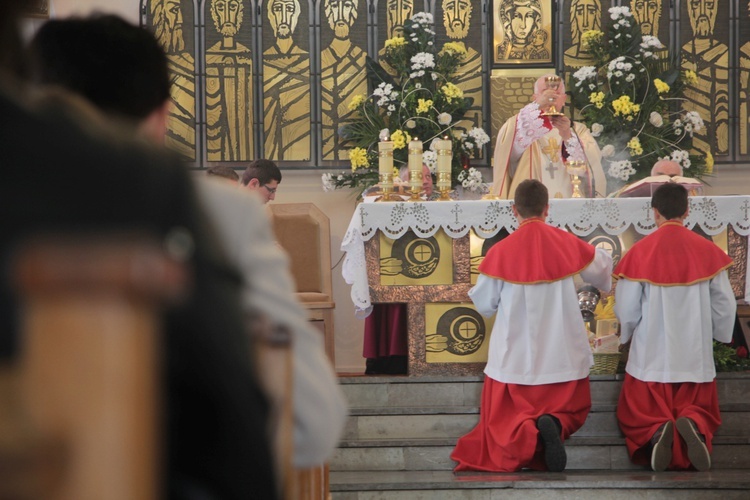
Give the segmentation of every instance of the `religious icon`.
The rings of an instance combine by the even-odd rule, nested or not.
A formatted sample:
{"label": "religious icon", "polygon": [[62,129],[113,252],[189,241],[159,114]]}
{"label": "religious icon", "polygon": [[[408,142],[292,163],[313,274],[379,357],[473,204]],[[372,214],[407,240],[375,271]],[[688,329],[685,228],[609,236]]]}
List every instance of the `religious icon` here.
{"label": "religious icon", "polygon": [[591,56],[587,48],[581,44],[581,36],[584,32],[592,30],[601,30],[602,2],[599,0],[571,0],[569,13],[570,37],[570,46],[564,51],[564,66],[571,68],[577,68],[591,64]]}
{"label": "religious icon", "polygon": [[669,34],[669,6],[667,6],[667,15],[662,15],[664,0],[630,0],[630,9],[634,18],[639,24],[643,35],[657,36],[664,45],[667,45]]}
{"label": "religious icon", "polygon": [[[414,13],[414,0],[386,0],[378,3],[378,49],[379,62],[385,71],[394,76],[396,72],[382,59],[385,52],[384,43],[386,39],[404,36],[403,24],[412,17]],[[385,24],[382,21],[384,16],[386,20]]]}
{"label": "religious icon", "polygon": [[303,25],[307,25],[307,16],[303,14],[299,0],[271,0],[266,3],[267,7],[267,16],[273,35],[270,44],[263,53],[264,151],[265,158],[276,160],[309,161],[311,157],[310,110],[310,54],[294,39],[301,16]]}
{"label": "religious icon", "polygon": [[453,284],[452,239],[440,230],[433,237],[420,237],[411,231],[407,231],[403,236],[395,240],[388,238],[381,234],[380,241],[380,285],[428,285]]}
{"label": "religious icon", "polygon": [[474,0],[442,0],[438,9],[438,17],[442,11],[442,24],[436,23],[437,38],[440,42],[447,41],[461,44],[467,51],[465,58],[457,69],[453,82],[464,92],[464,97],[473,99],[473,104],[466,112],[461,126],[467,128],[483,126],[482,105],[483,101],[482,63],[481,50],[482,46],[481,31],[481,16],[474,13],[481,12],[481,2]]}
{"label": "religious icon", "polygon": [[[703,119],[705,127],[699,131],[695,131],[693,137],[693,146],[696,150],[718,156],[729,154],[729,94],[728,90],[729,64],[729,53],[727,44],[716,36],[714,32],[718,12],[723,11],[722,25],[726,27],[726,8],[721,8],[719,0],[693,0],[683,4],[687,12],[690,22],[689,36],[684,36],[682,40],[689,40],[682,47],[682,69],[694,72],[697,80],[687,85],[685,91],[686,101],[682,107],[687,111],[697,111]],[[687,28],[683,26],[682,30],[684,34]],[[728,33],[724,32],[724,38],[728,37]]]}
{"label": "religious icon", "polygon": [[[165,141],[166,146],[187,160],[196,161],[196,136],[195,65],[192,49],[194,45],[192,25],[192,2],[186,1],[184,10],[180,0],[151,0],[145,10],[149,14],[145,24],[152,30],[167,56],[169,73],[171,81],[170,96],[171,103],[167,119],[167,133]],[[184,26],[188,26],[186,41]]]}
{"label": "religious icon", "polygon": [[494,318],[484,318],[479,314],[471,303],[438,303],[425,304],[424,356],[427,364],[426,369],[433,365],[440,363],[459,363],[463,365],[471,363],[486,363],[487,359],[490,333],[494,324]]}
{"label": "religious icon", "polygon": [[[346,106],[354,95],[367,95],[366,66],[366,52],[361,48],[366,45],[365,29],[354,30],[359,14],[359,0],[324,0],[324,12],[329,30],[321,29],[321,46],[325,47],[321,52],[321,94],[322,126],[322,160],[346,160],[347,153],[338,134],[338,130],[351,119],[354,112]],[[366,3],[362,2],[362,17],[366,19]],[[355,45],[353,38],[360,44]]]}
{"label": "religious icon", "polygon": [[551,63],[552,42],[552,3],[548,1],[536,0],[502,0],[496,4],[493,16],[493,30],[494,34],[493,47],[493,59],[496,64],[512,63],[530,64]]}
{"label": "religious icon", "polygon": [[240,33],[243,23],[245,5],[239,0],[211,0],[209,8],[216,34],[220,37],[206,52],[206,110],[207,160],[212,161],[246,161],[254,159],[253,144],[253,136],[252,55],[250,49],[238,39],[250,44],[249,29],[245,30],[246,35],[241,38]]}

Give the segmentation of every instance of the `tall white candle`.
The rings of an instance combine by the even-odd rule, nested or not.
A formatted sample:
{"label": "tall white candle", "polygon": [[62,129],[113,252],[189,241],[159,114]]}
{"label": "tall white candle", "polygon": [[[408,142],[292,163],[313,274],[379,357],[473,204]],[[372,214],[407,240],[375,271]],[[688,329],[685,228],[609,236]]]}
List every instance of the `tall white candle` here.
{"label": "tall white candle", "polygon": [[393,141],[381,141],[378,143],[379,157],[379,175],[389,174],[393,174]]}
{"label": "tall white candle", "polygon": [[409,142],[408,151],[408,160],[409,180],[409,184],[412,189],[415,190],[421,189],[422,183],[422,167],[423,143],[416,138]]}
{"label": "tall white candle", "polygon": [[436,150],[437,154],[437,172],[451,173],[452,151],[452,142],[447,139],[437,140]]}

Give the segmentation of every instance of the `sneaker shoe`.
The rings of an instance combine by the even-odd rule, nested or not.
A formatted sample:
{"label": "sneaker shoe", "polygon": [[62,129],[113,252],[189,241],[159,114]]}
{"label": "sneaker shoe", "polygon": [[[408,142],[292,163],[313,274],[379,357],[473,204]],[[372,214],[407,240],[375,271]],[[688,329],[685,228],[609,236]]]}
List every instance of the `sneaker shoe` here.
{"label": "sneaker shoe", "polygon": [[652,470],[658,472],[665,471],[669,465],[672,459],[673,429],[673,425],[672,421],[668,421],[657,430],[652,440],[651,465]]}
{"label": "sneaker shoe", "polygon": [[567,457],[563,442],[560,435],[560,429],[554,417],[545,414],[539,417],[537,421],[537,425],[544,450],[544,460],[549,471],[554,472],[561,472],[565,469],[567,461]]}
{"label": "sneaker shoe", "polygon": [[676,422],[677,430],[686,443],[687,447],[688,457],[693,467],[699,471],[706,471],[710,470],[711,464],[711,459],[710,454],[701,434],[699,433],[695,424],[692,420],[686,417],[679,417]]}

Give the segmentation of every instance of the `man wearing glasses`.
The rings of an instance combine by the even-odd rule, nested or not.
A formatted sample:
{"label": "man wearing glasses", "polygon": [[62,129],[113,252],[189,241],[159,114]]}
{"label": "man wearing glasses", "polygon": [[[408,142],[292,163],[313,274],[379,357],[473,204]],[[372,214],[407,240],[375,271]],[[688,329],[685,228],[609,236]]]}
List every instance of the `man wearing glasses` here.
{"label": "man wearing glasses", "polygon": [[259,159],[250,163],[242,175],[241,182],[242,186],[246,187],[252,191],[255,191],[260,197],[262,202],[265,204],[275,199],[275,195],[279,184],[282,178],[281,172],[277,166],[273,161],[265,159]]}

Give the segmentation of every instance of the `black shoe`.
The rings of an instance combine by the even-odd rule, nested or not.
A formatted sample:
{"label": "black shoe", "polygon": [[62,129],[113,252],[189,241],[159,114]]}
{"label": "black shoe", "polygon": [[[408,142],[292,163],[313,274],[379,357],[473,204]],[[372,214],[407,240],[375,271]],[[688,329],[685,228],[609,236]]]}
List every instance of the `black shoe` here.
{"label": "black shoe", "polygon": [[660,472],[666,470],[670,463],[672,458],[673,430],[673,422],[668,421],[660,427],[652,438],[651,467],[653,471]]}
{"label": "black shoe", "polygon": [[546,465],[549,471],[554,472],[561,472],[565,469],[567,461],[567,457],[563,442],[561,438],[561,432],[556,419],[550,415],[545,414],[538,418],[537,425],[544,449],[544,457]]}
{"label": "black shoe", "polygon": [[679,417],[676,422],[678,432],[685,441],[687,446],[688,457],[692,465],[699,471],[708,471],[711,467],[711,457],[703,438],[699,433],[693,421],[686,417]]}

